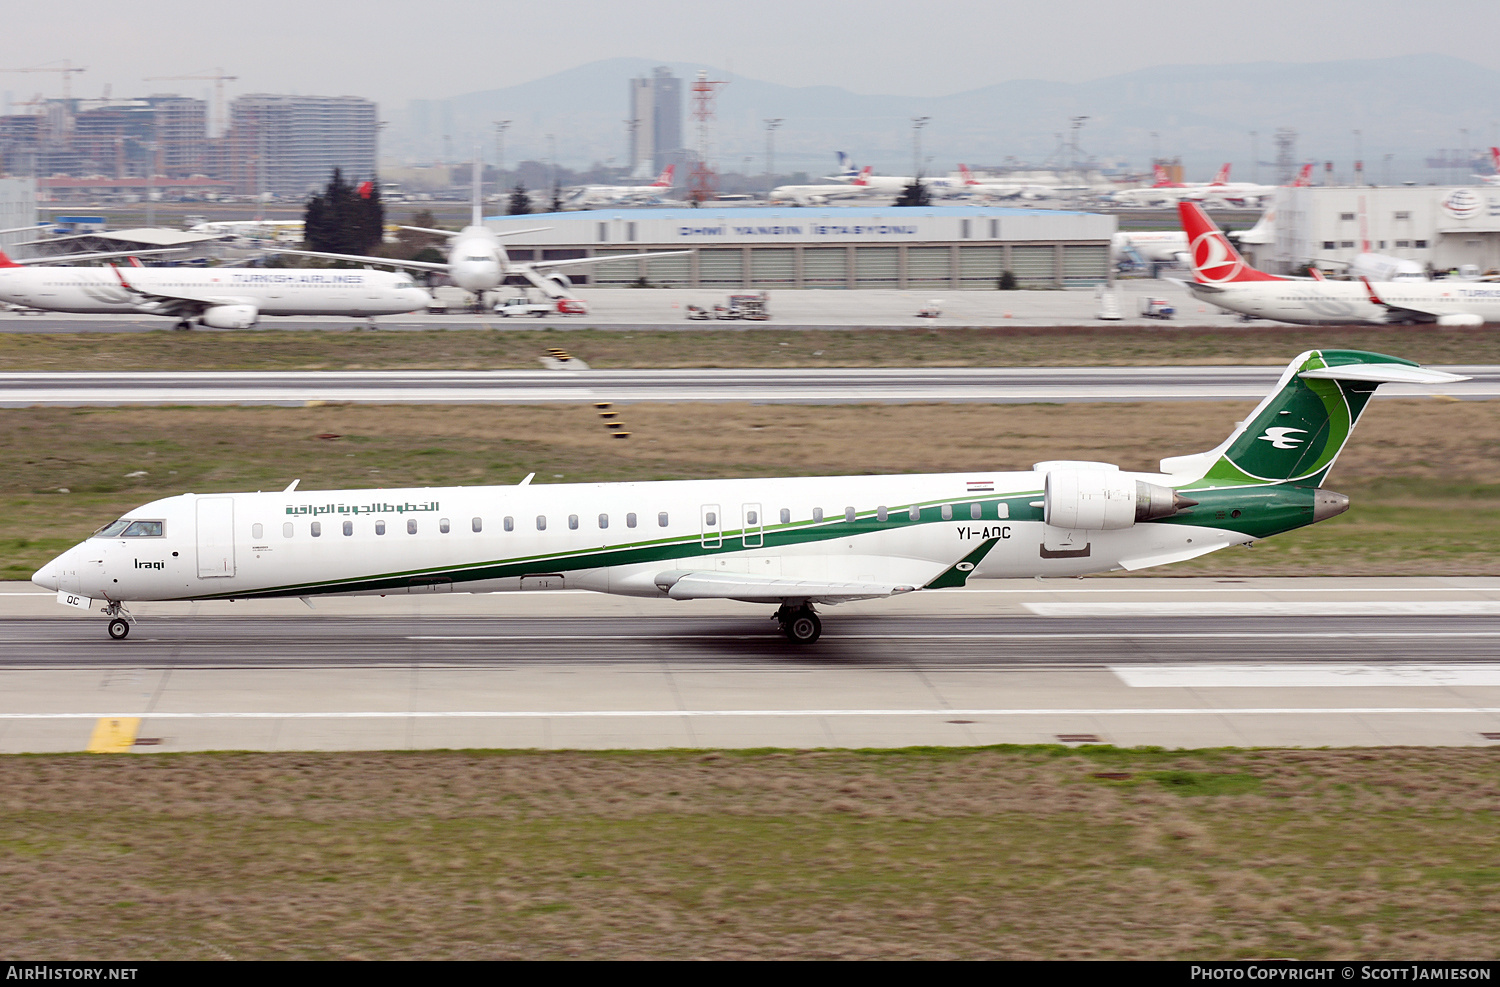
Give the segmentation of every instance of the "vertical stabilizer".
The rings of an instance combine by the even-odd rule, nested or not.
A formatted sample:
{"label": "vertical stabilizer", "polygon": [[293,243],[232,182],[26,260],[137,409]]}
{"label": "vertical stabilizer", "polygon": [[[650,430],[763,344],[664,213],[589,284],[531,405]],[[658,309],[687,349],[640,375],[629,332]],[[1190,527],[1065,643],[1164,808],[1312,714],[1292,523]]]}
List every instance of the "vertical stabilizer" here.
{"label": "vertical stabilizer", "polygon": [[1299,355],[1286,368],[1272,391],[1223,443],[1208,453],[1162,460],[1162,472],[1181,475],[1202,474],[1200,479],[1183,487],[1209,487],[1288,482],[1313,488],[1321,485],[1374,392],[1381,383],[1439,384],[1465,379],[1387,355],[1355,350],[1310,350]]}
{"label": "vertical stabilizer", "polygon": [[482,206],[482,157],[476,148],[472,170],[471,215],[470,226],[478,227],[483,225]]}
{"label": "vertical stabilizer", "polygon": [[1179,213],[1183,229],[1187,237],[1189,258],[1197,283],[1209,285],[1264,281],[1278,281],[1286,279],[1259,271],[1251,267],[1197,203],[1187,200],[1179,202]]}

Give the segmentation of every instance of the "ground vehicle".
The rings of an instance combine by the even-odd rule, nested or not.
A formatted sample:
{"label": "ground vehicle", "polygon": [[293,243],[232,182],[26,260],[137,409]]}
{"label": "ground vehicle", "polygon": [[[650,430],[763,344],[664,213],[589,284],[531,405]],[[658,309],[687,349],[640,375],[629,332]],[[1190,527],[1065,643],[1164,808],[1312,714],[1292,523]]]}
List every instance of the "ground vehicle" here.
{"label": "ground vehicle", "polygon": [[531,315],[540,318],[551,314],[570,315],[580,315],[587,314],[587,305],[580,299],[567,297],[541,302],[533,302],[528,296],[514,296],[498,301],[494,307],[494,313],[502,317],[521,316]]}
{"label": "ground vehicle", "polygon": [[1168,299],[1156,297],[1143,297],[1140,303],[1140,314],[1145,317],[1167,320],[1172,318],[1175,314],[1175,308]]}

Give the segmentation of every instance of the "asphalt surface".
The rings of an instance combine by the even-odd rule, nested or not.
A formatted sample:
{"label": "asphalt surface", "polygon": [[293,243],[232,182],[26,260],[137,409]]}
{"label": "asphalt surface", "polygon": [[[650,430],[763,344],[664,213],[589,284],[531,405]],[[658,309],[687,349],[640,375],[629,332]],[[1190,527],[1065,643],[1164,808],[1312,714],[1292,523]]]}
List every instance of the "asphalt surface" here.
{"label": "asphalt surface", "polygon": [[[1009,403],[1064,401],[1218,400],[1263,398],[1283,369],[1270,367],[1134,367],[1130,368],[979,368],[786,370],[782,369],[576,370],[264,372],[0,373],[0,407],[148,404],[302,404],[309,401],[373,403],[536,403],[594,401],[742,401],[802,403],[967,401]],[[1424,396],[1437,392],[1460,398],[1489,399],[1500,397],[1500,366],[1457,366],[1439,368],[1474,378],[1438,389],[1388,384],[1377,392],[1383,397]]]}
{"label": "asphalt surface", "polygon": [[128,718],[142,751],[225,749],[840,747],[1080,742],[1206,746],[1490,745],[1500,736],[1500,579],[1238,580],[1128,579],[987,582],[974,589],[926,593],[824,609],[824,637],[813,646],[795,647],[777,634],[767,608],[731,603],[686,604],[572,593],[319,599],[311,612],[298,601],[141,605],[125,642],[108,640],[102,617],[66,610],[45,594],[11,583],[0,596],[0,752],[81,750],[102,720]]}

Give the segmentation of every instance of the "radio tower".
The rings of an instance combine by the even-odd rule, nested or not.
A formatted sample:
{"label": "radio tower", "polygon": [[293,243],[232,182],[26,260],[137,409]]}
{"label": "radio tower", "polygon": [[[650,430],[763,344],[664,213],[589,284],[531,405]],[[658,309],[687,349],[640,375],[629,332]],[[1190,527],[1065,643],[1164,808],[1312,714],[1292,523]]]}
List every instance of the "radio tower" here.
{"label": "radio tower", "polygon": [[688,199],[697,205],[716,197],[716,176],[710,163],[711,155],[712,124],[716,117],[716,97],[718,88],[726,85],[727,81],[708,80],[706,72],[700,70],[692,86],[692,115],[698,126],[697,159],[691,171]]}

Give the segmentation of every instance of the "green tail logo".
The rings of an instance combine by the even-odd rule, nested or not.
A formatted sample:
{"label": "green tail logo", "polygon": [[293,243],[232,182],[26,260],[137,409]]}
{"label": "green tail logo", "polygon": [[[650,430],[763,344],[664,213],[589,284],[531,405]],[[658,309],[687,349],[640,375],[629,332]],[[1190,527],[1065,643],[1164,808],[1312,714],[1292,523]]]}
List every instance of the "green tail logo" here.
{"label": "green tail logo", "polygon": [[1198,485],[1292,482],[1303,486],[1320,486],[1343,447],[1375,389],[1383,382],[1423,379],[1423,375],[1434,374],[1409,361],[1370,352],[1347,350],[1306,351],[1290,364],[1274,390],[1217,450],[1219,454]]}

